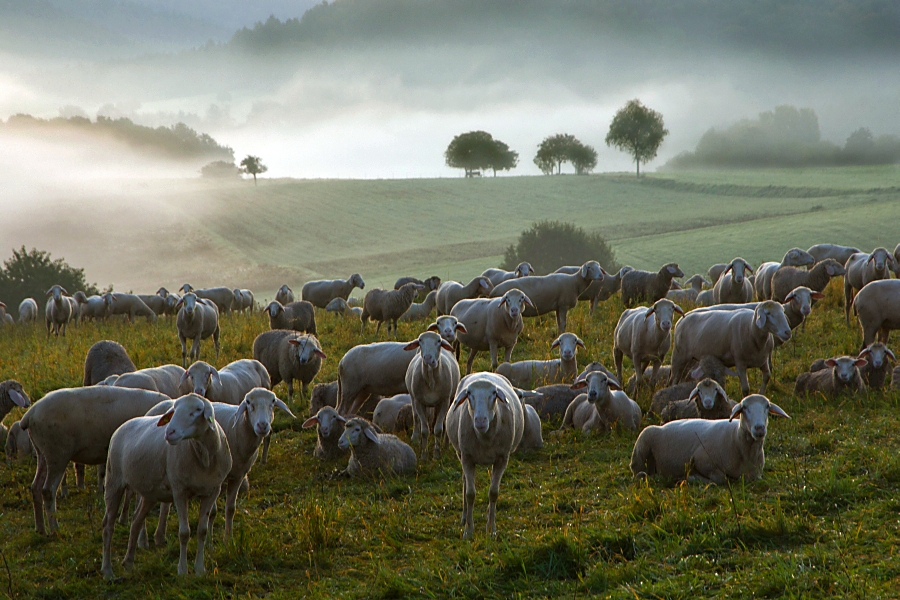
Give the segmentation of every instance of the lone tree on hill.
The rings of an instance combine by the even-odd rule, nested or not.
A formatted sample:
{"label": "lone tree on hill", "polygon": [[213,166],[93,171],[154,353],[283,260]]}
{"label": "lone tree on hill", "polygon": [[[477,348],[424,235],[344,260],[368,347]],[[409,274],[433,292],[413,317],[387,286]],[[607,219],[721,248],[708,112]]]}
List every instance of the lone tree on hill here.
{"label": "lone tree on hill", "polygon": [[257,175],[267,172],[267,167],[264,165],[259,157],[249,155],[240,162],[241,172],[249,174],[253,176],[255,186],[257,183]]}
{"label": "lone tree on hill", "polygon": [[489,169],[493,171],[494,176],[501,170],[510,170],[518,165],[518,153],[510,149],[508,145],[501,141],[494,139],[491,134],[484,131],[472,131],[455,136],[448,146],[445,152],[446,164],[451,167],[465,169],[465,177],[473,177],[480,171]]}
{"label": "lone tree on hill", "polygon": [[640,165],[642,161],[646,163],[656,157],[658,149],[665,137],[669,132],[664,126],[663,117],[661,113],[644,106],[639,100],[635,99],[630,101],[616,113],[611,123],[609,131],[605,139],[607,146],[613,146],[632,155],[637,165],[637,176],[640,177]]}
{"label": "lone tree on hill", "polygon": [[586,174],[595,168],[597,163],[597,153],[593,147],[583,144],[571,134],[557,134],[544,139],[539,146],[534,161],[544,174],[553,174],[555,168],[557,174],[561,174],[561,167],[563,163],[568,162],[572,164],[578,174]]}

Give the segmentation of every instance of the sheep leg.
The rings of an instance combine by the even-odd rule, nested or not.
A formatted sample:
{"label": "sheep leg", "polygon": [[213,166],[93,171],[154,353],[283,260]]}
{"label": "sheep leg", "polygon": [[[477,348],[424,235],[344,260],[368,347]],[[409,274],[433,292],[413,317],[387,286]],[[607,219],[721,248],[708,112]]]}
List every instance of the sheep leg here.
{"label": "sheep leg", "polygon": [[75,463],[76,484],[77,488],[82,490],[85,489],[85,465],[80,463]]}
{"label": "sheep leg", "polygon": [[134,558],[140,535],[144,528],[146,517],[154,505],[142,496],[137,503],[135,514],[131,525],[127,551],[122,563],[123,567],[129,571],[133,568]]}
{"label": "sheep leg", "polygon": [[214,507],[218,496],[218,491],[214,494],[201,498],[200,511],[197,536],[197,555],[195,561],[194,569],[196,575],[205,575],[204,558],[205,541],[207,537],[211,511]]}
{"label": "sheep leg", "polygon": [[240,490],[243,479],[240,481],[230,479],[227,480],[225,518],[225,534],[226,538],[231,538],[233,530],[233,520],[236,509],[236,502],[238,494]]}
{"label": "sheep leg", "polygon": [[[218,324],[213,334],[213,338],[215,349],[216,355],[216,359],[218,362],[220,350],[220,329]],[[199,349],[198,351],[198,358],[199,356]]]}
{"label": "sheep leg", "polygon": [[419,402],[413,402],[414,422],[414,431],[411,440],[414,444],[418,444],[420,456],[422,456],[427,443],[428,431],[427,409]]}
{"label": "sheep leg", "polygon": [[473,509],[476,495],[475,480],[475,464],[465,455],[461,457],[463,470],[463,493],[464,497],[463,524],[465,527],[463,535],[463,539],[470,539],[474,534]]}
{"label": "sheep leg", "polygon": [[186,338],[179,332],[178,336],[181,344],[182,356],[182,367],[185,368],[187,367],[187,357]]}
{"label": "sheep leg", "polygon": [[492,371],[495,372],[499,363],[497,358],[498,352],[498,345],[493,341],[489,343],[489,348],[491,359]]}
{"label": "sheep leg", "polygon": [[436,413],[435,419],[436,421],[433,428],[435,439],[435,446],[434,450],[435,454],[435,458],[439,458],[441,452],[443,448],[445,439],[444,432],[444,424],[447,413],[449,409],[449,403],[444,402],[440,407],[436,407],[435,413]]}
{"label": "sheep leg", "polygon": [[214,522],[217,515],[217,504],[214,500],[210,509],[208,520],[208,526],[207,537],[212,544]]}
{"label": "sheep leg", "polygon": [[[466,367],[466,375],[470,374],[472,370],[473,363],[476,355],[478,351],[473,348],[470,348],[469,356],[467,360]],[[496,360],[494,356],[494,361]]]}
{"label": "sheep leg", "polygon": [[735,366],[741,386],[742,396],[745,397],[750,394],[750,388],[747,373],[747,369],[745,365],[741,364]]}
{"label": "sheep leg", "polygon": [[47,475],[41,490],[44,508],[47,514],[49,525],[49,530],[51,534],[58,531],[58,523],[56,517],[56,492],[59,485],[66,472],[67,464],[59,464],[53,465],[48,462],[48,466]]}
{"label": "sheep leg", "polygon": [[108,486],[105,492],[105,497],[106,511],[102,523],[103,535],[103,547],[101,572],[106,579],[113,579],[114,573],[111,564],[110,551],[111,543],[120,501],[125,489],[124,485],[114,487]]}
{"label": "sheep leg", "polygon": [[268,455],[269,448],[271,437],[271,432],[264,438],[263,445],[263,449],[261,459],[261,464],[266,464]]}
{"label": "sheep leg", "polygon": [[190,353],[190,357],[192,362],[199,360],[200,356],[200,350],[201,336],[199,335],[193,339],[191,350]]}
{"label": "sheep leg", "polygon": [[[375,332],[376,336],[377,336],[380,330],[381,324],[382,326],[382,321],[378,320],[380,321],[377,321],[376,330]],[[389,330],[389,325],[388,327],[388,332]]]}
{"label": "sheep leg", "polygon": [[98,493],[102,495],[104,491],[105,483],[105,478],[106,464],[100,464],[97,468],[97,481]]}
{"label": "sheep leg", "polygon": [[767,359],[761,368],[762,374],[762,381],[759,394],[764,394],[771,376],[770,360],[767,356]]}
{"label": "sheep leg", "polygon": [[508,347],[505,349],[504,360],[506,362],[511,362],[511,357],[515,344],[511,345],[513,346]]}
{"label": "sheep leg", "polygon": [[46,482],[48,471],[48,466],[46,460],[42,454],[35,448],[37,455],[37,467],[31,487],[36,532],[40,534],[46,534],[44,518],[43,497],[41,491]]}
{"label": "sheep leg", "polygon": [[501,480],[508,462],[508,455],[504,455],[495,461],[492,469],[491,478],[491,482],[489,490],[489,500],[486,530],[489,535],[496,536],[497,532],[496,523],[496,505],[499,495],[499,491]]}
{"label": "sheep leg", "polygon": [[619,382],[622,382],[623,378],[622,374],[623,368],[623,361],[624,353],[618,348],[614,347],[614,358],[616,371]]}
{"label": "sheep leg", "polygon": [[171,505],[170,503],[160,503],[159,512],[159,521],[154,536],[154,544],[158,547],[165,547],[165,540],[168,516],[170,511]]}
{"label": "sheep leg", "polygon": [[[178,575],[187,575],[187,547],[190,537],[190,527],[188,515],[188,498],[180,494],[174,495],[173,493],[179,524],[179,533],[180,551],[178,567]],[[201,509],[201,514],[200,523],[204,522],[204,516]]]}
{"label": "sheep leg", "polygon": [[567,319],[567,310],[561,308],[556,311],[556,317],[558,329],[558,334],[564,333],[566,329]]}
{"label": "sheep leg", "polygon": [[655,385],[658,373],[661,366],[661,361],[659,357],[656,357],[651,360],[653,367],[651,372],[650,383],[651,388]]}
{"label": "sheep leg", "polygon": [[125,525],[127,523],[129,510],[131,501],[134,494],[130,488],[126,488],[122,504],[122,508],[121,513],[118,520],[119,524]]}
{"label": "sheep leg", "polygon": [[287,384],[288,394],[288,398],[289,402],[292,401],[293,387],[293,378],[289,378],[285,380],[286,386]]}

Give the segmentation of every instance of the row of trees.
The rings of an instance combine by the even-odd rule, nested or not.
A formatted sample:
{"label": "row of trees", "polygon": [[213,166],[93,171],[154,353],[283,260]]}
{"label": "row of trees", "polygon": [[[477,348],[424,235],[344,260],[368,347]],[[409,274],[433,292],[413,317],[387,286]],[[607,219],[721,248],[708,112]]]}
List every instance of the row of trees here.
{"label": "row of trees", "polygon": [[[629,153],[636,162],[638,177],[640,173],[640,165],[656,157],[659,146],[669,132],[665,129],[662,114],[647,107],[638,100],[630,100],[614,117],[605,140],[607,145]],[[445,162],[449,167],[465,169],[465,177],[480,176],[482,171],[491,170],[496,177],[497,171],[511,170],[517,166],[519,155],[506,144],[484,131],[472,131],[455,136],[445,151]],[[561,173],[562,164],[570,163],[579,175],[589,173],[597,166],[598,154],[592,146],[584,144],[571,134],[557,134],[544,139],[539,146],[533,161],[544,174]]]}

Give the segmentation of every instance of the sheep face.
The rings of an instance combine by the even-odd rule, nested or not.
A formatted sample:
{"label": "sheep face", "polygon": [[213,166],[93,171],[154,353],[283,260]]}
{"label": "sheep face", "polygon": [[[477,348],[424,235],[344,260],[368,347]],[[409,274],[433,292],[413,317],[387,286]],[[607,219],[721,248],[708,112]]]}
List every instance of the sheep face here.
{"label": "sheep face", "polygon": [[178,289],[185,295],[192,292],[193,292],[194,288],[188,283],[186,283]]}
{"label": "sheep face", "polygon": [[410,351],[418,349],[422,358],[423,364],[429,368],[433,368],[437,366],[440,359],[442,349],[453,352],[452,346],[437,333],[426,331],[419,335],[418,339],[411,342],[404,347],[404,350]]}
{"label": "sheep face", "polygon": [[757,394],[745,397],[741,402],[734,407],[729,422],[740,414],[740,428],[757,441],[764,440],[767,430],[768,415],[771,414],[786,418],[791,418],[782,409],[768,400],[765,396]]}
{"label": "sheep face", "polygon": [[343,432],[338,442],[338,447],[344,450],[354,447],[358,447],[363,445],[370,441],[375,444],[379,443],[377,434],[365,420],[358,418],[354,418],[347,421]]}
{"label": "sheep face", "polygon": [[698,384],[691,393],[689,397],[697,403],[699,409],[709,411],[713,409],[719,396],[724,400],[726,396],[725,392],[717,382],[709,378],[706,378]]}
{"label": "sheep face", "polygon": [[269,315],[270,318],[274,319],[284,310],[284,306],[277,301],[273,301],[264,309]]}
{"label": "sheep face", "polygon": [[890,350],[881,342],[875,342],[866,348],[859,354],[859,358],[865,358],[874,370],[880,370],[885,364],[888,358],[892,361],[896,360],[894,353]]}
{"label": "sheep face", "polygon": [[193,316],[196,308],[197,302],[197,296],[191,292],[187,292],[178,303],[178,305],[183,305],[183,309],[188,316]]}
{"label": "sheep face", "polygon": [[791,339],[791,329],[784,313],[784,309],[780,303],[773,301],[767,301],[759,304],[754,311],[754,322],[755,326],[768,332],[785,342]]}
{"label": "sheep face", "polygon": [[584,342],[574,334],[570,333],[563,333],[551,344],[551,349],[559,347],[561,360],[570,361],[575,359],[578,347],[585,348]]}
{"label": "sheep face", "polygon": [[590,403],[599,407],[606,403],[610,398],[610,390],[621,390],[621,387],[616,380],[610,377],[601,371],[593,371],[581,377],[572,385],[572,389],[580,389],[587,388],[587,398]]}
{"label": "sheep face", "polygon": [[819,300],[824,299],[825,295],[819,292],[814,292],[807,287],[801,286],[791,291],[785,298],[785,305],[792,304],[795,310],[799,311],[804,317],[808,316],[811,312],[812,299]]}
{"label": "sheep face", "polygon": [[823,266],[825,271],[830,277],[841,276],[847,274],[844,266],[834,259],[829,258],[822,261]]}
{"label": "sheep face", "polygon": [[733,281],[738,284],[743,284],[746,271],[753,272],[753,268],[742,258],[735,258],[728,266],[723,274],[730,272],[732,273]]}
{"label": "sheep face", "polygon": [[793,248],[785,254],[781,265],[794,266],[809,266],[815,264],[815,258],[806,251],[799,248]]}
{"label": "sheep face", "polygon": [[669,332],[673,325],[675,312],[684,315],[684,311],[680,307],[670,300],[664,298],[657,301],[645,314],[645,319],[653,315],[657,326],[664,332]]}
{"label": "sheep face", "polygon": [[[88,303],[87,302],[87,297],[83,291],[79,291],[74,294],[73,298],[80,304]],[[5,304],[4,307],[5,309]]]}
{"label": "sheep face", "polygon": [[330,438],[342,426],[347,423],[346,419],[338,414],[334,408],[326,406],[318,411],[316,415],[308,419],[302,425],[303,428],[310,428],[314,426],[318,426],[318,435],[324,439]]}
{"label": "sheep face", "polygon": [[236,424],[242,415],[246,414],[249,423],[258,437],[264,437],[271,432],[271,427],[274,417],[274,409],[277,407],[294,417],[293,413],[289,409],[272,391],[262,388],[255,388],[246,394],[234,416],[232,426]]}
{"label": "sheep face", "polygon": [[498,402],[508,406],[509,401],[502,390],[498,389],[494,384],[486,380],[476,380],[461,391],[455,399],[455,406],[459,406],[462,402],[467,402],[467,409],[472,420],[474,430],[479,434],[487,433],[495,417]]}
{"label": "sheep face", "polygon": [[840,382],[846,384],[851,382],[859,378],[858,368],[866,365],[868,362],[864,359],[845,356],[831,358],[825,361],[825,365],[832,368],[833,376]]}
{"label": "sheep face", "polygon": [[66,295],[67,291],[61,286],[55,283],[46,293],[47,296],[52,296],[55,302],[60,303],[62,295]]}
{"label": "sheep face", "polygon": [[157,426],[166,426],[165,439],[167,443],[174,446],[183,440],[197,438],[213,425],[214,419],[214,412],[212,404],[207,400],[195,394],[190,394],[181,397],[175,401],[174,406],[158,420]]}
{"label": "sheep face", "polygon": [[162,287],[157,290],[156,294],[163,298],[166,298],[169,294],[168,290],[164,287]]}
{"label": "sheep face", "polygon": [[297,360],[300,365],[306,365],[316,357],[323,359],[328,358],[321,349],[315,336],[309,335],[305,335],[298,338],[288,340],[288,343],[294,346]]}
{"label": "sheep face", "polygon": [[458,319],[454,316],[446,315],[440,317],[432,324],[428,327],[427,331],[437,331],[442,338],[451,344],[456,341],[457,332],[463,333],[467,333],[467,329],[463,324],[458,322]]}
{"label": "sheep face", "polygon": [[887,268],[894,268],[894,263],[893,258],[887,249],[881,247],[874,249],[867,262],[874,264],[874,270],[878,275],[883,276]]}
{"label": "sheep face", "polygon": [[441,277],[433,276],[429,278],[424,282],[426,288],[430,291],[435,291],[440,287],[441,283]]}
{"label": "sheep face", "polygon": [[365,289],[365,284],[361,276],[357,273],[352,275],[348,280],[352,287],[358,287],[361,289]]}
{"label": "sheep face", "polygon": [[605,273],[597,261],[588,261],[582,265],[580,272],[582,278],[588,281],[603,281]]}
{"label": "sheep face", "polygon": [[218,371],[209,364],[202,361],[197,361],[186,370],[181,379],[179,385],[179,391],[182,393],[192,393],[204,398],[210,386],[210,383],[213,379],[217,384],[221,384],[221,382]]}
{"label": "sheep face", "polygon": [[666,272],[672,278],[680,278],[685,276],[683,272],[676,263],[670,263],[663,266],[661,271]]}
{"label": "sheep face", "polygon": [[515,277],[518,278],[530,276],[534,275],[535,272],[532,266],[527,262],[522,262],[515,268]]}
{"label": "sheep face", "polygon": [[508,314],[512,319],[520,318],[524,310],[525,305],[535,308],[532,302],[525,293],[518,289],[514,288],[507,291],[502,298],[499,304],[500,309],[505,307]]}

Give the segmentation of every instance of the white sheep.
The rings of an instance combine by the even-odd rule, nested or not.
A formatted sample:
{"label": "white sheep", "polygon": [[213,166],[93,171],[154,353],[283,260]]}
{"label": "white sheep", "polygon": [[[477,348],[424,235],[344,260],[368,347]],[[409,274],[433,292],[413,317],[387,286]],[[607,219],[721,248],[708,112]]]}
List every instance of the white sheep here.
{"label": "white sheep", "polygon": [[405,322],[412,321],[426,320],[434,309],[436,304],[437,291],[433,290],[428,293],[422,303],[413,303],[405,313],[398,319]]}
{"label": "white sheep", "polygon": [[216,353],[216,361],[218,359],[220,348],[219,338],[220,334],[219,319],[219,312],[216,304],[209,300],[199,298],[194,294],[188,291],[179,301],[176,306],[180,308],[178,312],[176,323],[179,338],[182,350],[182,367],[187,367],[188,357],[186,343],[188,339],[193,340],[190,355],[191,362],[199,359],[201,340],[213,337]]}
{"label": "white sheep", "polygon": [[[622,277],[629,272],[635,270],[629,266],[624,266],[614,275],[605,275],[602,280],[596,280],[592,281],[585,291],[583,291],[577,300],[590,302],[590,313],[593,314],[594,310],[599,302],[604,302],[617,293],[621,288]],[[581,266],[564,266],[557,269],[554,273],[574,274],[580,271]]]}
{"label": "white sheep", "polygon": [[465,325],[460,323],[456,316],[450,315],[444,315],[438,317],[435,322],[430,325],[427,329],[429,331],[437,331],[449,344],[454,345],[457,341],[457,337],[459,333],[468,333]]}
{"label": "white sheep", "polygon": [[872,281],[891,279],[891,273],[896,267],[892,254],[886,248],[878,247],[868,254],[864,253],[854,253],[847,260],[845,264],[846,273],[844,279],[844,304],[845,318],[848,325],[850,324],[850,311],[855,293]]}
{"label": "white sheep", "polygon": [[412,439],[413,443],[420,442],[420,456],[426,451],[429,433],[434,433],[434,456],[439,456],[443,439],[444,421],[450,403],[459,383],[460,375],[459,366],[453,354],[453,347],[437,333],[425,331],[403,348],[407,351],[418,350],[408,366],[405,378],[406,387],[412,399],[412,404],[415,415],[415,427]]}
{"label": "white sheep", "polygon": [[520,290],[514,288],[506,292],[499,298],[469,299],[458,302],[452,309],[452,313],[465,328],[465,331],[459,330],[457,335],[460,346],[465,345],[470,349],[466,367],[466,374],[470,374],[476,354],[480,351],[489,350],[491,357],[492,369],[496,370],[498,363],[498,348],[505,348],[504,362],[510,362],[511,355],[524,325],[522,315],[526,306],[534,306],[528,296]]}
{"label": "white sheep", "polygon": [[[635,444],[631,461],[631,470],[636,480],[656,474],[667,480],[684,480],[723,484],[729,479],[755,480],[761,476],[765,461],[763,446],[766,434],[769,414],[790,418],[783,410],[761,394],[746,397],[734,407],[728,420],[689,419],[673,421],[662,426],[649,426],[642,431]],[[740,415],[739,423],[732,420]]]}
{"label": "white sheep", "polygon": [[666,297],[655,302],[651,308],[641,307],[626,310],[622,313],[614,331],[614,356],[618,381],[623,381],[622,369],[624,356],[627,355],[632,360],[635,371],[635,396],[639,393],[643,379],[644,370],[652,362],[653,368],[650,380],[655,380],[660,365],[671,345],[671,330],[673,326],[675,312],[684,315],[684,311],[676,304]]}
{"label": "white sheep", "polygon": [[102,320],[107,318],[110,313],[110,307],[113,297],[111,293],[101,295],[93,295],[85,298],[81,303],[79,310],[79,319],[82,321],[89,318],[92,320]]}
{"label": "white sheep", "polygon": [[688,287],[681,289],[668,291],[665,297],[677,303],[684,302],[697,303],[698,297],[703,290],[703,285],[711,285],[711,282],[707,281],[701,274],[696,274],[684,282]]}
{"label": "white sheep", "polygon": [[190,285],[186,283],[182,286],[181,291],[185,294],[190,293],[194,293],[198,298],[208,300],[215,304],[220,314],[227,314],[232,311],[234,304],[234,298],[233,289],[223,286],[212,288],[196,290]]}
{"label": "white sheep", "polygon": [[561,358],[549,360],[533,360],[519,361],[514,363],[504,362],[497,367],[497,372],[507,378],[514,387],[531,390],[540,385],[544,385],[574,382],[578,374],[577,359],[577,347],[585,348],[584,342],[576,335],[572,333],[563,333],[552,342],[551,349],[559,348]]}
{"label": "white sheep", "polygon": [[305,421],[301,426],[305,429],[317,426],[317,444],[313,455],[322,460],[330,460],[346,455],[347,451],[339,447],[338,443],[343,432],[343,427],[347,420],[337,413],[335,409],[329,406],[324,406],[318,410],[316,414]]}
{"label": "white sheep", "polygon": [[254,296],[251,290],[236,288],[232,290],[234,297],[234,302],[233,307],[235,311],[242,312],[248,309],[248,313],[252,314],[254,303]]}
{"label": "white sheep", "polygon": [[377,394],[385,397],[408,392],[405,381],[407,370],[415,354],[405,351],[406,342],[382,342],[355,346],[342,357],[338,367],[338,390],[337,411],[341,416],[356,415],[370,395]]}
{"label": "white sheep", "polygon": [[137,376],[150,379],[155,386],[151,388],[145,387],[138,389],[150,389],[160,392],[173,399],[180,397],[179,387],[183,376],[185,375],[185,369],[178,365],[170,364],[157,367],[143,369],[129,373],[123,374],[112,384],[119,387],[138,387],[129,383],[129,378],[133,376]]}
{"label": "white sheep", "polygon": [[594,406],[602,422],[610,427],[616,426],[634,431],[639,430],[642,417],[642,413],[639,405],[625,394],[618,382],[602,371],[593,371],[581,376],[571,387],[575,390],[587,388],[587,401]]}
{"label": "white sheep", "polygon": [[309,384],[318,373],[321,367],[321,361],[327,358],[320,345],[316,336],[287,330],[274,330],[260,334],[253,342],[253,358],[260,363],[268,373],[272,385],[262,387],[273,387],[284,380],[288,390],[288,400],[292,400],[293,390],[293,380],[301,382],[301,395],[307,398]]}
{"label": "white sheep", "polygon": [[516,451],[518,453],[541,449],[544,444],[542,436],[542,427],[540,417],[534,407],[527,404],[523,404],[524,415],[523,430],[523,437]]}
{"label": "white sheep", "polygon": [[283,305],[286,305],[294,302],[295,298],[294,294],[291,288],[287,284],[283,284],[276,293],[275,297],[275,301]]}
{"label": "white sheep", "polygon": [[799,396],[820,393],[831,399],[845,393],[852,395],[866,392],[866,387],[859,370],[867,365],[867,361],[863,358],[844,356],[838,356],[824,361],[824,369],[800,374],[795,383],[794,394]]}
{"label": "white sheep", "polygon": [[320,280],[307,282],[302,288],[301,292],[302,300],[307,301],[319,308],[325,308],[332,299],[340,297],[346,300],[355,287],[359,287],[361,289],[365,289],[365,284],[361,276],[357,273],[352,275],[346,280],[341,279],[331,280]]}
{"label": "white sheep", "polygon": [[38,306],[36,301],[32,298],[24,298],[18,307],[19,319],[20,323],[36,322],[38,318]]}
{"label": "white sheep", "polygon": [[467,299],[472,299],[489,296],[494,287],[488,278],[483,276],[479,276],[472,279],[469,283],[464,286],[459,282],[455,281],[443,281],[437,291],[436,302],[438,316],[451,314],[452,309],[459,301]]}
{"label": "white sheep", "polygon": [[236,406],[240,404],[248,393],[255,388],[271,389],[270,376],[265,366],[257,360],[251,359],[239,359],[218,370],[206,362],[198,361],[192,364],[184,373],[179,383],[179,393],[183,395],[191,393],[207,398],[212,402],[222,403]]}
{"label": "white sheep", "polygon": [[424,289],[422,285],[415,283],[404,284],[399,290],[385,290],[378,288],[370,290],[364,298],[363,312],[360,316],[361,326],[361,333],[364,329],[366,324],[370,320],[377,321],[376,334],[378,333],[383,322],[387,322],[387,332],[396,334],[398,320],[412,305],[419,290]]}
{"label": "white sheep", "polygon": [[481,275],[489,280],[494,287],[505,281],[535,275],[535,271],[531,264],[523,261],[512,271],[506,271],[502,269],[492,268],[486,269]]}
{"label": "white sheep", "polygon": [[45,293],[49,297],[45,309],[45,321],[47,329],[47,337],[50,338],[51,330],[58,337],[61,331],[63,337],[65,337],[67,325],[72,319],[75,313],[75,301],[61,285],[54,285]]}
{"label": "white sheep", "polygon": [[[362,308],[358,307],[351,307],[348,302],[342,298],[335,298],[326,306],[325,310],[328,312],[338,313],[348,318],[355,319],[360,319],[362,312]],[[412,306],[410,310],[414,309]]]}
{"label": "white sheep", "polygon": [[[158,317],[165,314],[167,306],[166,298],[158,294],[138,294],[137,297]],[[74,297],[85,305],[88,299],[84,297],[83,292],[77,292]],[[83,300],[78,299],[80,294]]]}
{"label": "white sheep", "polygon": [[304,301],[293,302],[287,305],[283,305],[276,301],[272,301],[263,310],[268,314],[270,329],[275,330],[282,329],[317,334],[317,327],[315,317],[315,308],[310,302]]}
{"label": "white sheep", "polygon": [[803,286],[817,292],[823,292],[832,277],[845,275],[846,271],[842,264],[828,258],[819,262],[809,270],[805,271],[795,267],[785,266],[778,269],[773,276],[771,286],[772,293],[771,299],[780,302],[785,302],[788,294],[798,287]]}
{"label": "white sheep", "polygon": [[29,436],[28,432],[22,429],[20,421],[15,421],[6,433],[5,450],[7,461],[22,461],[27,458],[36,456],[34,449]]}
{"label": "white sheep", "polygon": [[[372,419],[372,423],[384,432],[393,433],[400,431],[405,431],[412,428],[414,419],[412,411],[404,407],[412,408],[412,398],[410,394],[399,394],[388,398],[384,398],[379,401],[373,413]],[[407,414],[411,417],[408,420],[402,417]]]}
{"label": "white sheep", "polygon": [[690,418],[717,419],[724,419],[729,418],[736,403],[728,398],[724,388],[712,378],[706,378],[696,384],[687,399],[672,401],[659,412],[663,423],[674,420]]}
{"label": "white sheep", "polygon": [[824,244],[817,244],[810,247],[807,251],[815,260],[818,263],[830,258],[835,260],[841,265],[845,264],[847,260],[852,254],[860,252],[859,248],[843,246],[835,244],[826,243]]}
{"label": "white sheep", "polygon": [[622,279],[621,289],[623,304],[629,309],[640,301],[654,302],[665,297],[671,287],[672,279],[685,276],[676,263],[669,263],[662,266],[659,271],[655,273],[639,270],[633,270],[625,274]]}
{"label": "white sheep", "polygon": [[393,435],[376,432],[371,423],[356,416],[345,423],[344,430],[338,442],[339,449],[350,449],[351,455],[345,473],[351,476],[372,476],[379,474],[386,476],[412,474],[416,471],[417,462],[415,453],[410,446]]}
{"label": "white sheep", "polygon": [[900,279],[874,281],[865,286],[856,296],[853,302],[853,306],[863,331],[863,349],[876,341],[876,333],[882,343],[887,344],[891,330],[900,329]]}
{"label": "white sheep", "polygon": [[738,257],[731,261],[715,283],[712,296],[714,304],[727,303],[743,303],[752,301],[754,291],[753,286],[746,276],[747,272],[753,274],[753,267],[743,259]]}
{"label": "white sheep", "polygon": [[754,286],[758,300],[772,299],[772,279],[776,271],[783,266],[789,266],[800,267],[802,266],[811,267],[817,260],[809,253],[799,248],[792,248],[785,253],[781,262],[765,262],[759,265],[756,270]]}
{"label": "white sheep", "polygon": [[868,389],[880,389],[884,388],[888,373],[891,369],[889,361],[897,361],[894,353],[883,344],[879,342],[875,342],[862,350],[859,355],[859,358],[865,358],[867,362],[865,366],[860,368],[860,372]]}

